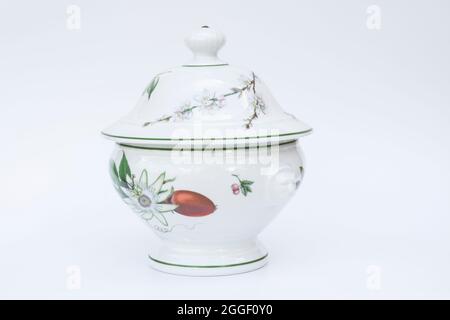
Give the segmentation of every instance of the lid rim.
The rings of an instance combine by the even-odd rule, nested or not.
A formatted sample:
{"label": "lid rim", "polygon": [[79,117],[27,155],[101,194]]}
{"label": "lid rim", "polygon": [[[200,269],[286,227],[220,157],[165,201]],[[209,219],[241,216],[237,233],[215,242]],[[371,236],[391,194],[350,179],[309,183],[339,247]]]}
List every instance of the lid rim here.
{"label": "lid rim", "polygon": [[312,133],[313,129],[311,128],[306,130],[296,132],[284,133],[276,135],[257,136],[235,137],[222,137],[218,138],[216,137],[208,138],[210,137],[198,138],[159,138],[137,137],[130,137],[117,135],[109,134],[103,131],[100,133],[105,136],[110,138],[125,139],[133,140],[152,141],[197,141],[212,140],[216,141],[229,140],[264,139],[269,138],[284,137],[294,135],[304,135]]}

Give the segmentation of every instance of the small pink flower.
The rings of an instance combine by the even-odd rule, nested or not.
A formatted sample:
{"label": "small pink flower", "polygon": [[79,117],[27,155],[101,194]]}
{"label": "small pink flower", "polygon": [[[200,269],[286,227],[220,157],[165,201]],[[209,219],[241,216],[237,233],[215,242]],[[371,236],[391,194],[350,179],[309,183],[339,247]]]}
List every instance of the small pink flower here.
{"label": "small pink flower", "polygon": [[236,184],[232,184],[231,187],[233,194],[238,195],[240,193],[240,189],[239,185],[235,183]]}

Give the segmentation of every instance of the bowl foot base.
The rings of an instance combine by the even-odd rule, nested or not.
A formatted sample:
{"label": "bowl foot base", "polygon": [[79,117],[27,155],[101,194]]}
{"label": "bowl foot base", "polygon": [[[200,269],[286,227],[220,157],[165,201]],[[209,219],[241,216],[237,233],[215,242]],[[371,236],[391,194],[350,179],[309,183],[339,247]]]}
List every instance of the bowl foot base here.
{"label": "bowl foot base", "polygon": [[266,249],[256,240],[251,240],[228,245],[190,245],[169,243],[165,241],[159,248],[149,255],[150,266],[156,270],[172,274],[192,276],[216,276],[238,274],[256,270],[264,266],[268,261],[268,255]]}

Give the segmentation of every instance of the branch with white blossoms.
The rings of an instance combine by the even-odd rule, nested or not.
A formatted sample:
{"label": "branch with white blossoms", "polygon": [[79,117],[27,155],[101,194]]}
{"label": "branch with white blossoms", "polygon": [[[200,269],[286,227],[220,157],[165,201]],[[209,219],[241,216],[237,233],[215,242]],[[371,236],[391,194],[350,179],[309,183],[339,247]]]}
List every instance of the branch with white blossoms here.
{"label": "branch with white blossoms", "polygon": [[225,105],[225,96],[223,95],[216,96],[216,93],[211,93],[205,89],[199,97],[194,98],[194,103],[186,102],[181,106],[171,115],[165,115],[154,121],[146,122],[142,126],[146,126],[160,122],[177,121],[187,120],[192,116],[193,110],[198,109],[209,110],[222,109]]}
{"label": "branch with white blossoms", "polygon": [[255,96],[256,94],[256,84],[257,76],[252,72],[251,78],[243,77],[241,80],[243,84],[243,87],[239,88],[235,87],[231,89],[231,92],[224,95],[226,97],[238,94],[238,97],[241,97],[243,93],[247,91],[251,91]]}
{"label": "branch with white blossoms", "polygon": [[252,126],[252,122],[262,113],[264,113],[265,105],[261,97],[256,95],[256,84],[257,76],[252,72],[251,77],[242,79],[243,84],[242,87],[237,87],[231,88],[231,91],[223,95],[218,96],[214,93],[210,93],[208,90],[204,90],[201,96],[195,98],[193,103],[189,101],[180,106],[172,115],[165,115],[153,121],[148,121],[143,124],[144,127],[160,122],[179,121],[190,119],[195,109],[210,110],[214,110],[221,109],[225,106],[226,98],[232,96],[236,95],[240,98],[246,91],[252,94],[252,113],[248,119],[245,119],[245,128],[249,128]]}
{"label": "branch with white blossoms", "polygon": [[252,103],[252,107],[253,107],[251,115],[246,119],[245,120],[245,128],[248,129],[252,126],[253,121],[258,118],[261,114],[265,114],[265,109],[266,107],[264,102],[262,98],[256,95],[254,95]]}
{"label": "branch with white blossoms", "polygon": [[256,94],[256,83],[257,77],[252,71],[251,79],[243,79],[245,86],[240,89],[233,88],[234,92],[239,93],[239,98],[245,90],[252,93],[251,99],[252,111],[251,115],[246,119],[244,120],[245,124],[244,125],[247,130],[252,126],[254,120],[258,118],[260,115],[265,113],[266,106],[262,98]]}

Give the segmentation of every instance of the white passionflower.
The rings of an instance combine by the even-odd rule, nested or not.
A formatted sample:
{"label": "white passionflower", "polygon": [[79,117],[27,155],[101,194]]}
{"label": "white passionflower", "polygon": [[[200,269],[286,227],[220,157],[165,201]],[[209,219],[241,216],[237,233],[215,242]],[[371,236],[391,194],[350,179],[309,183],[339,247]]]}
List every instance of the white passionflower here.
{"label": "white passionflower", "polygon": [[172,211],[176,209],[177,205],[170,204],[165,202],[173,194],[173,188],[165,190],[161,190],[165,179],[165,173],[162,173],[150,186],[148,183],[148,174],[146,170],[143,170],[138,182],[133,190],[131,190],[124,188],[123,190],[129,197],[130,201],[129,201],[135,211],[144,219],[148,221],[155,218],[162,224],[166,226],[168,225],[167,221],[163,213]]}

